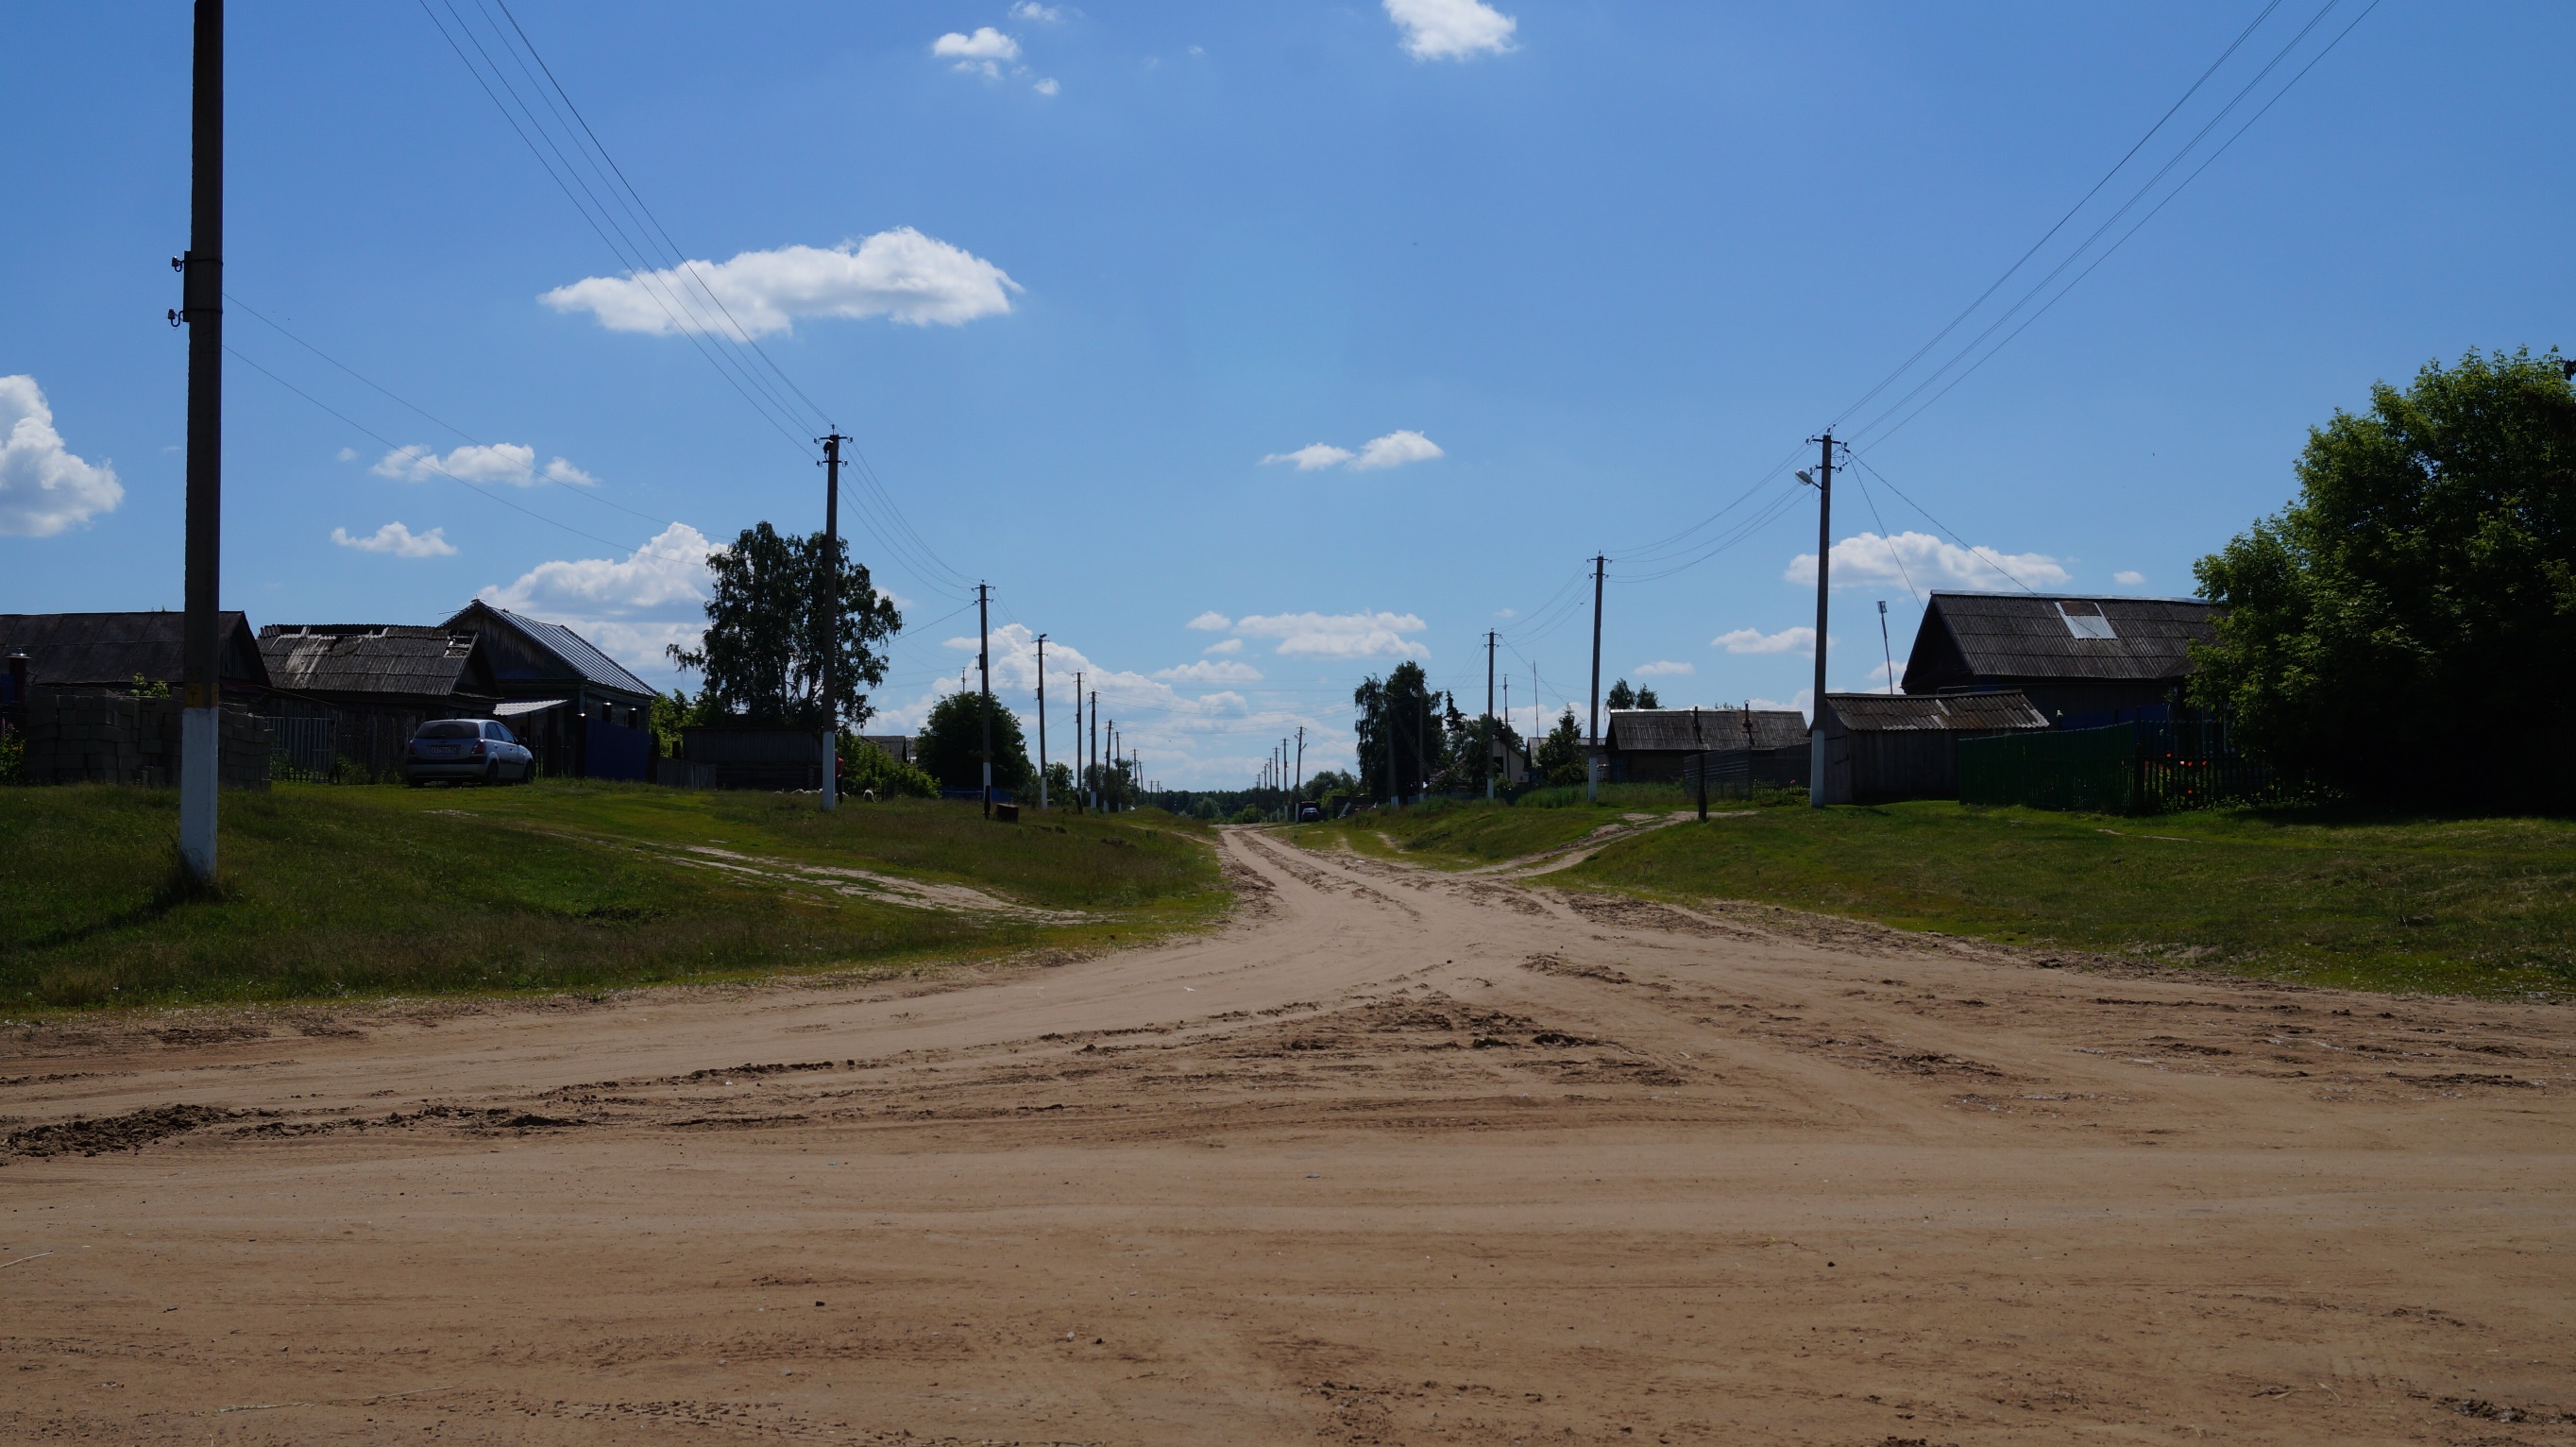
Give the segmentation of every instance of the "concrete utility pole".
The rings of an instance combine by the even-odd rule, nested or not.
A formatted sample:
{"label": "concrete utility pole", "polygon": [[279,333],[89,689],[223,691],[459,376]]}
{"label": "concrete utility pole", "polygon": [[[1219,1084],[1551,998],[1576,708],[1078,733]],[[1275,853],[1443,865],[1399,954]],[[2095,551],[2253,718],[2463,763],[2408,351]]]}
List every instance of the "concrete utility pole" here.
{"label": "concrete utility pole", "polygon": [[172,263],[183,275],[182,309],[175,318],[189,327],[184,506],[183,673],[180,778],[180,851],[186,872],[198,882],[211,882],[216,870],[220,717],[220,595],[224,12],[222,0],[197,0],[194,11],[192,207],[190,248]]}
{"label": "concrete utility pole", "polygon": [[824,651],[820,671],[824,716],[824,760],[820,793],[821,809],[832,812],[837,806],[838,729],[835,684],[838,659],[839,583],[839,555],[837,521],[838,478],[841,465],[840,444],[848,438],[834,432],[819,440],[825,448],[823,463],[827,473],[824,567],[818,580],[818,607],[824,630]]}
{"label": "concrete utility pole", "polygon": [[1599,753],[1600,735],[1599,728],[1600,662],[1602,622],[1603,580],[1607,558],[1596,556],[1595,595],[1591,676],[1590,725],[1590,746],[1587,751],[1587,803],[1597,803],[1600,767]]}
{"label": "concrete utility pole", "polygon": [[1897,691],[1897,683],[1892,661],[1892,644],[1889,636],[1887,618],[1887,603],[1883,600],[1877,600],[1877,610],[1882,629],[1883,656],[1885,661],[1888,683],[1888,692],[1893,696]]}
{"label": "concrete utility pole", "polygon": [[1392,734],[1393,720],[1391,674],[1388,686],[1381,688],[1378,707],[1379,716],[1377,734],[1381,746],[1386,784],[1386,800],[1390,806],[1400,803],[1396,796],[1395,752]]}
{"label": "concrete utility pole", "polygon": [[1494,758],[1499,741],[1495,729],[1495,662],[1496,632],[1488,631],[1488,693],[1484,718],[1484,757],[1483,765],[1487,787],[1486,797],[1490,801],[1496,796]]}
{"label": "concrete utility pole", "polygon": [[1828,600],[1831,538],[1830,505],[1835,443],[1829,430],[1815,441],[1821,444],[1820,461],[1816,477],[1799,476],[1819,490],[1819,537],[1816,623],[1811,722],[1811,807],[1823,807],[1826,801],[1827,744],[1823,713],[1826,703]]}
{"label": "concrete utility pole", "polygon": [[1291,793],[1293,803],[1302,790],[1302,754],[1304,726],[1299,725],[1296,735],[1296,751]]}
{"label": "concrete utility pole", "polygon": [[1097,810],[1103,806],[1099,766],[1100,724],[1098,696],[1097,690],[1090,693],[1091,707],[1090,712],[1089,759],[1085,770],[1092,793],[1092,805]]}
{"label": "concrete utility pole", "polygon": [[1037,664],[1037,709],[1040,750],[1039,771],[1039,807],[1043,813],[1048,807],[1047,758],[1047,726],[1045,700],[1043,648],[1048,636],[1041,634],[1035,640]]}
{"label": "concrete utility pole", "polygon": [[978,583],[979,630],[979,650],[982,780],[982,804],[984,817],[990,818],[992,809],[993,765],[989,663],[989,585]]}

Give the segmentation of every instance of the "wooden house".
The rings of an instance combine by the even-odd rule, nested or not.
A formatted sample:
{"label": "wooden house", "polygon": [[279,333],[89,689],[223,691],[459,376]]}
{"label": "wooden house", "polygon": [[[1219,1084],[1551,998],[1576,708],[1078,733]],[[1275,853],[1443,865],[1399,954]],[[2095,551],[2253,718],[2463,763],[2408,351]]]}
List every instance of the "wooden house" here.
{"label": "wooden house", "polygon": [[539,753],[548,773],[564,776],[641,780],[650,777],[654,748],[648,717],[656,691],[570,628],[529,617],[476,600],[439,625],[450,632],[473,632],[487,657],[500,699],[492,712]]}
{"label": "wooden house", "polygon": [[[184,682],[183,650],[185,614],[173,611],[0,615],[0,656],[24,655],[30,687],[131,690],[137,679],[179,692]],[[218,614],[219,680],[223,694],[244,702],[266,693],[270,680],[256,639],[242,612],[228,611]]]}
{"label": "wooden house", "polygon": [[2008,733],[2048,731],[2051,721],[2017,690],[1924,696],[1865,693],[1828,693],[1822,713],[1826,747],[1824,801],[1829,804],[1890,802],[1909,798],[1958,798],[1957,745],[1962,740]]}
{"label": "wooden house", "polygon": [[1807,747],[1808,725],[1797,710],[1699,709],[1611,710],[1602,747],[1605,782],[1678,782],[1684,778],[1686,761],[1703,753],[1744,751],[1767,753],[1786,747]]}
{"label": "wooden house", "polygon": [[2164,716],[2191,671],[2190,644],[2214,641],[2217,605],[2198,600],[1938,592],[1932,594],[1911,650],[1902,683],[1905,694],[1917,696],[2015,689],[2057,727],[2076,727]]}
{"label": "wooden house", "polygon": [[260,630],[259,644],[275,688],[262,711],[274,718],[288,771],[298,777],[337,777],[344,761],[379,779],[399,772],[406,743],[426,719],[491,716],[502,697],[476,633],[438,628],[374,624],[270,625]]}
{"label": "wooden house", "polygon": [[[24,730],[23,773],[33,783],[106,782],[166,786],[179,782],[185,614],[176,611],[0,615],[0,656],[10,659],[12,727]],[[261,789],[267,785],[270,733],[251,712],[269,693],[270,679],[251,630],[242,612],[218,614],[219,781],[224,787]]]}

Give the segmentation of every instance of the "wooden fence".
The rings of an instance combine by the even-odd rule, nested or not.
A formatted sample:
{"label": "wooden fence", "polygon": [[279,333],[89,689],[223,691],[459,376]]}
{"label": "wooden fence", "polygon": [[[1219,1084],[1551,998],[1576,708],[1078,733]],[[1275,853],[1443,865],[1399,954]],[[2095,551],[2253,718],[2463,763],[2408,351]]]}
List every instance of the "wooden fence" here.
{"label": "wooden fence", "polygon": [[1958,746],[1959,798],[1965,803],[2113,813],[2150,813],[2272,801],[2280,796],[2269,770],[2235,752],[2223,720],[2196,718],[1962,740]]}

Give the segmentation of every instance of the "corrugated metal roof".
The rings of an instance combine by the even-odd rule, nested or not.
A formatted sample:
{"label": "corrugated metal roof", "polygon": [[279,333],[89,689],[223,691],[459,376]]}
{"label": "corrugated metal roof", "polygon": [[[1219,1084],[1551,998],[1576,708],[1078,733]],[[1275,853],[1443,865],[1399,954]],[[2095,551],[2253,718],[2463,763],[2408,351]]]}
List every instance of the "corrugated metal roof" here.
{"label": "corrugated metal roof", "polygon": [[477,635],[469,631],[390,625],[272,625],[261,630],[260,646],[273,680],[281,687],[300,691],[448,696],[469,687]]}
{"label": "corrugated metal roof", "polygon": [[506,621],[536,646],[555,656],[574,675],[599,686],[653,697],[657,691],[566,626],[532,618],[477,601],[450,618],[444,626],[454,628],[469,626],[479,611]]}
{"label": "corrugated metal roof", "polygon": [[[1752,748],[1769,749],[1802,744],[1808,739],[1808,725],[1803,715],[1794,710],[1701,709],[1611,710],[1606,732],[1609,748],[1629,752],[1674,752]],[[1751,728],[1751,743],[1747,743],[1747,727]]]}
{"label": "corrugated metal roof", "polygon": [[1937,592],[1929,603],[1962,653],[1970,676],[1983,679],[2121,681],[2175,681],[2190,674],[2189,643],[2215,641],[2215,605],[2201,600],[1958,593]]}
{"label": "corrugated metal roof", "polygon": [[1828,693],[1827,705],[1847,730],[1857,732],[1934,731],[2045,730],[2051,725],[2020,691],[1934,695],[1892,695],[1876,693]]}
{"label": "corrugated metal roof", "polygon": [[[152,681],[176,684],[183,680],[184,613],[176,611],[90,613],[0,614],[0,654],[23,653],[29,656],[31,675],[37,684],[125,686],[138,675]],[[266,685],[270,679],[243,612],[227,610],[219,614],[220,673],[222,678]]]}

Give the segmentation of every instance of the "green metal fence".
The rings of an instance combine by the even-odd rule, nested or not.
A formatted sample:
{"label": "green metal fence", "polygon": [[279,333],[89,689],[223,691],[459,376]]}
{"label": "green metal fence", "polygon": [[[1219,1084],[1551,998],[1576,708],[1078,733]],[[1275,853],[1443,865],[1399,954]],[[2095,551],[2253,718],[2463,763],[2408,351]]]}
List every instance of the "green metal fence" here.
{"label": "green metal fence", "polygon": [[2179,721],[2126,723],[2097,728],[2008,735],[1963,741],[1958,746],[1960,799],[1968,803],[2093,812],[2147,813],[2269,801],[2276,793],[2266,769],[2235,753],[2222,719],[2188,719]]}

